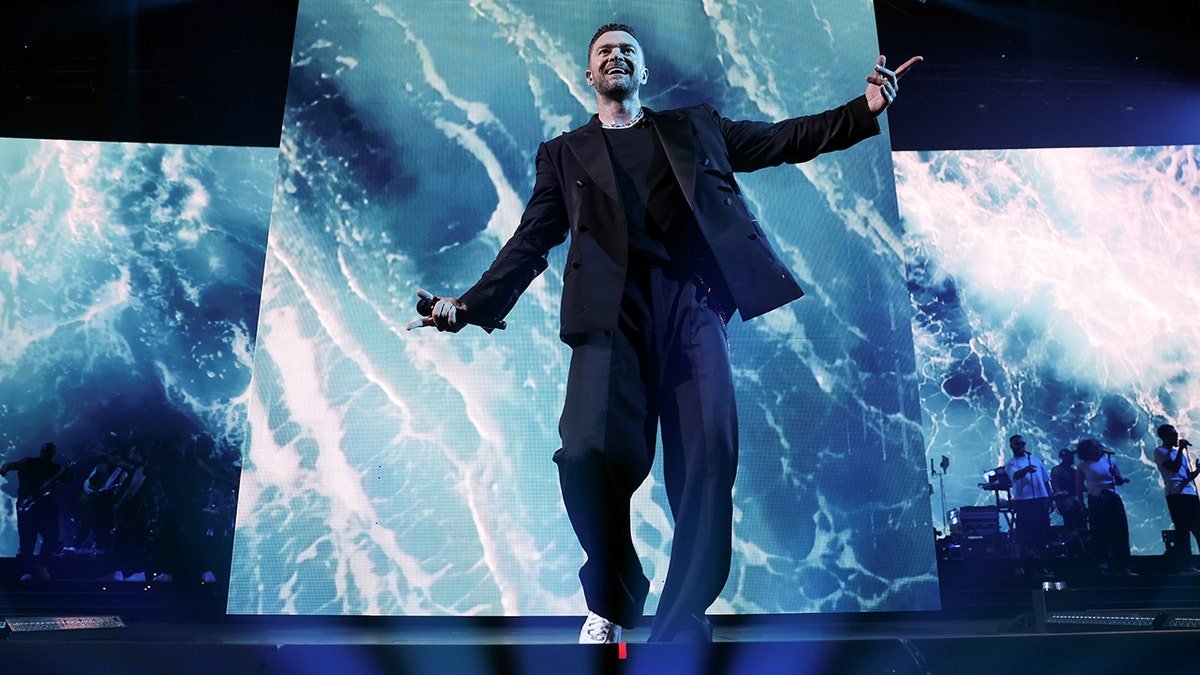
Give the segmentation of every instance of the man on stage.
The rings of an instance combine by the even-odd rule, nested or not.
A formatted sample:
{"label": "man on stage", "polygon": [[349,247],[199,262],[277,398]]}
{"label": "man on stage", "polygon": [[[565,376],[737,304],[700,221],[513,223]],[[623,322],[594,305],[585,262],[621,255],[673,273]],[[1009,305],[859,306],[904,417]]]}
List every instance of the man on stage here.
{"label": "man on stage", "polygon": [[0,477],[6,476],[9,471],[16,471],[19,477],[17,511],[19,545],[18,558],[33,560],[39,534],[42,540],[40,552],[44,559],[59,552],[63,546],[60,540],[58,493],[59,484],[66,477],[64,467],[53,460],[57,451],[55,443],[47,442],[41,446],[38,456],[25,458],[0,465]]}
{"label": "man on stage", "polygon": [[1008,441],[1014,456],[1003,466],[1012,483],[1010,504],[1016,516],[1014,533],[1017,558],[1023,560],[1041,557],[1049,537],[1050,527],[1049,515],[1050,509],[1051,480],[1043,462],[1037,457],[1027,451],[1026,442],[1022,435],[1012,435]]}
{"label": "man on stage", "polygon": [[729,577],[732,543],[732,489],[737,466],[737,418],[725,323],[735,311],[748,321],[803,295],[800,287],[770,247],[733,174],[802,161],[848,147],[880,132],[876,118],[896,97],[898,78],[921,58],[915,57],[892,72],[879,56],[864,95],[828,112],[771,123],[728,120],[708,105],[658,112],[642,107],[639,90],[650,78],[640,42],[629,25],[608,23],[596,32],[589,47],[585,82],[595,90],[598,112],[586,125],[541,144],[537,153],[535,186],[517,230],[482,278],[459,298],[436,298],[423,289],[417,294],[432,305],[431,315],[408,324],[457,332],[467,323],[494,325],[509,312],[530,282],[546,268],[548,251],[570,237],[563,287],[560,337],[572,350],[564,408],[559,424],[562,446],[554,455],[566,510],[588,560],[579,571],[589,612],[579,642],[618,642],[622,626],[633,627],[641,618],[650,587],[630,535],[630,498],[649,474],[659,429],[663,440],[664,483],[676,525],[670,561],[649,641],[712,641],[711,626],[705,616]]}
{"label": "man on stage", "polygon": [[1176,428],[1169,424],[1163,424],[1156,429],[1160,442],[1153,455],[1163,480],[1166,502],[1176,536],[1176,552],[1178,568],[1189,573],[1198,572],[1192,563],[1191,542],[1193,536],[1200,546],[1200,498],[1197,494],[1195,479],[1200,473],[1200,467],[1192,468],[1186,450],[1191,444],[1185,439],[1180,439]]}

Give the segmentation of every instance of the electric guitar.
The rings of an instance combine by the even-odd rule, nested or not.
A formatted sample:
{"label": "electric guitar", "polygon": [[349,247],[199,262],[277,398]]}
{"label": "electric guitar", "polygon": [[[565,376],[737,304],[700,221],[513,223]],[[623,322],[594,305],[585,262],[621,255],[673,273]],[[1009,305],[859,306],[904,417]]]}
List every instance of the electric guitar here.
{"label": "electric guitar", "polygon": [[65,466],[49,479],[33,494],[20,499],[17,505],[17,509],[19,513],[25,513],[42,503],[53,495],[56,485],[75,464],[77,462],[72,462]]}

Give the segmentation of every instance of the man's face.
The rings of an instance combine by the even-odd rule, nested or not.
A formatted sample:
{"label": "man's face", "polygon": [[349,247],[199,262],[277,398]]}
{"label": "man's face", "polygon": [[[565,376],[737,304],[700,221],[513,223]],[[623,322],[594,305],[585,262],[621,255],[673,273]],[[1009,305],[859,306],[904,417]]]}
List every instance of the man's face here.
{"label": "man's face", "polygon": [[1164,431],[1162,438],[1165,447],[1175,447],[1178,440],[1178,433],[1174,427],[1167,427]]}
{"label": "man's face", "polygon": [[592,46],[589,55],[588,70],[584,73],[587,84],[595,89],[597,93],[608,98],[621,99],[636,91],[647,81],[648,75],[640,45],[632,35],[623,31],[611,31],[601,35]]}
{"label": "man's face", "polygon": [[1010,439],[1010,446],[1015,456],[1019,457],[1024,455],[1026,452],[1025,448],[1026,444],[1023,438],[1018,436]]}

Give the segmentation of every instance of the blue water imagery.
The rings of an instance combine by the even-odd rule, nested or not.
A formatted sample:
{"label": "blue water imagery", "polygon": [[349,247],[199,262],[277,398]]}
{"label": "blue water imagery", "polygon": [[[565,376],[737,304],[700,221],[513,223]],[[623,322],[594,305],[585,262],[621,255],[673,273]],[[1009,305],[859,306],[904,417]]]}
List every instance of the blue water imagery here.
{"label": "blue water imagery", "polygon": [[[84,556],[124,573],[224,573],[231,544],[237,480],[246,433],[246,409],[278,149],[19,139],[0,139],[0,457],[5,462],[35,455],[44,441],[58,445],[57,462],[72,466],[59,492],[64,559]],[[0,556],[15,556],[18,546],[14,508],[18,473],[0,481]],[[87,480],[94,480],[95,493],[83,491]]]}
{"label": "blue water imagery", "polygon": [[935,527],[946,533],[945,511],[964,506],[991,506],[1004,497],[980,488],[985,473],[1011,458],[1006,438],[1019,433],[1049,469],[1059,463],[1059,453],[1084,438],[1097,438],[1106,446],[1129,483],[1118,490],[1127,508],[1134,555],[1163,554],[1162,530],[1171,529],[1161,478],[1153,460],[1158,425],[1168,422],[1193,439],[1200,419],[1200,383],[1193,372],[1200,349],[1200,265],[1191,253],[1200,243],[1200,149],[1192,146],[895,153],[898,198],[905,225],[921,393],[935,491],[932,497]]}
{"label": "blue water imagery", "polygon": [[[454,296],[474,283],[515,228],[531,187],[538,143],[585,123],[594,112],[595,96],[584,84],[587,43],[597,26],[617,19],[635,25],[647,52],[650,79],[642,103],[657,110],[708,102],[733,119],[776,119],[830,109],[861,94],[878,52],[869,3],[695,2],[305,2],[300,3],[248,411],[250,438],[241,478],[228,610],[236,614],[466,615],[582,615],[586,611],[576,574],[584,558],[565,514],[552,461],[570,351],[557,338],[564,246],[509,314],[505,331],[407,332],[419,287]],[[774,244],[810,295],[753,322],[732,321],[730,332],[741,427],[741,461],[737,480],[733,571],[713,613],[843,612],[935,609],[939,602],[905,268],[885,116],[883,136],[798,167],[781,167],[738,177]],[[647,611],[653,611],[664,580],[673,527],[657,466],[633,501],[634,539],[653,584]]]}

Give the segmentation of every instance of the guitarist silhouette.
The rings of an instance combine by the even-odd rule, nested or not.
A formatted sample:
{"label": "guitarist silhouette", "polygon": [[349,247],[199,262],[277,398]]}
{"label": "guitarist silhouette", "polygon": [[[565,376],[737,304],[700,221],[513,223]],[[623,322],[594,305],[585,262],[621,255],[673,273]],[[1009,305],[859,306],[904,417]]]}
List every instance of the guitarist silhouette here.
{"label": "guitarist silhouette", "polygon": [[42,445],[38,456],[0,464],[0,477],[6,476],[9,471],[17,471],[19,479],[17,494],[18,500],[17,516],[20,547],[17,557],[32,558],[40,535],[42,541],[40,552],[43,558],[59,552],[62,546],[59,536],[58,488],[61,482],[68,479],[71,466],[64,467],[53,460],[57,450],[55,443],[47,442]]}

